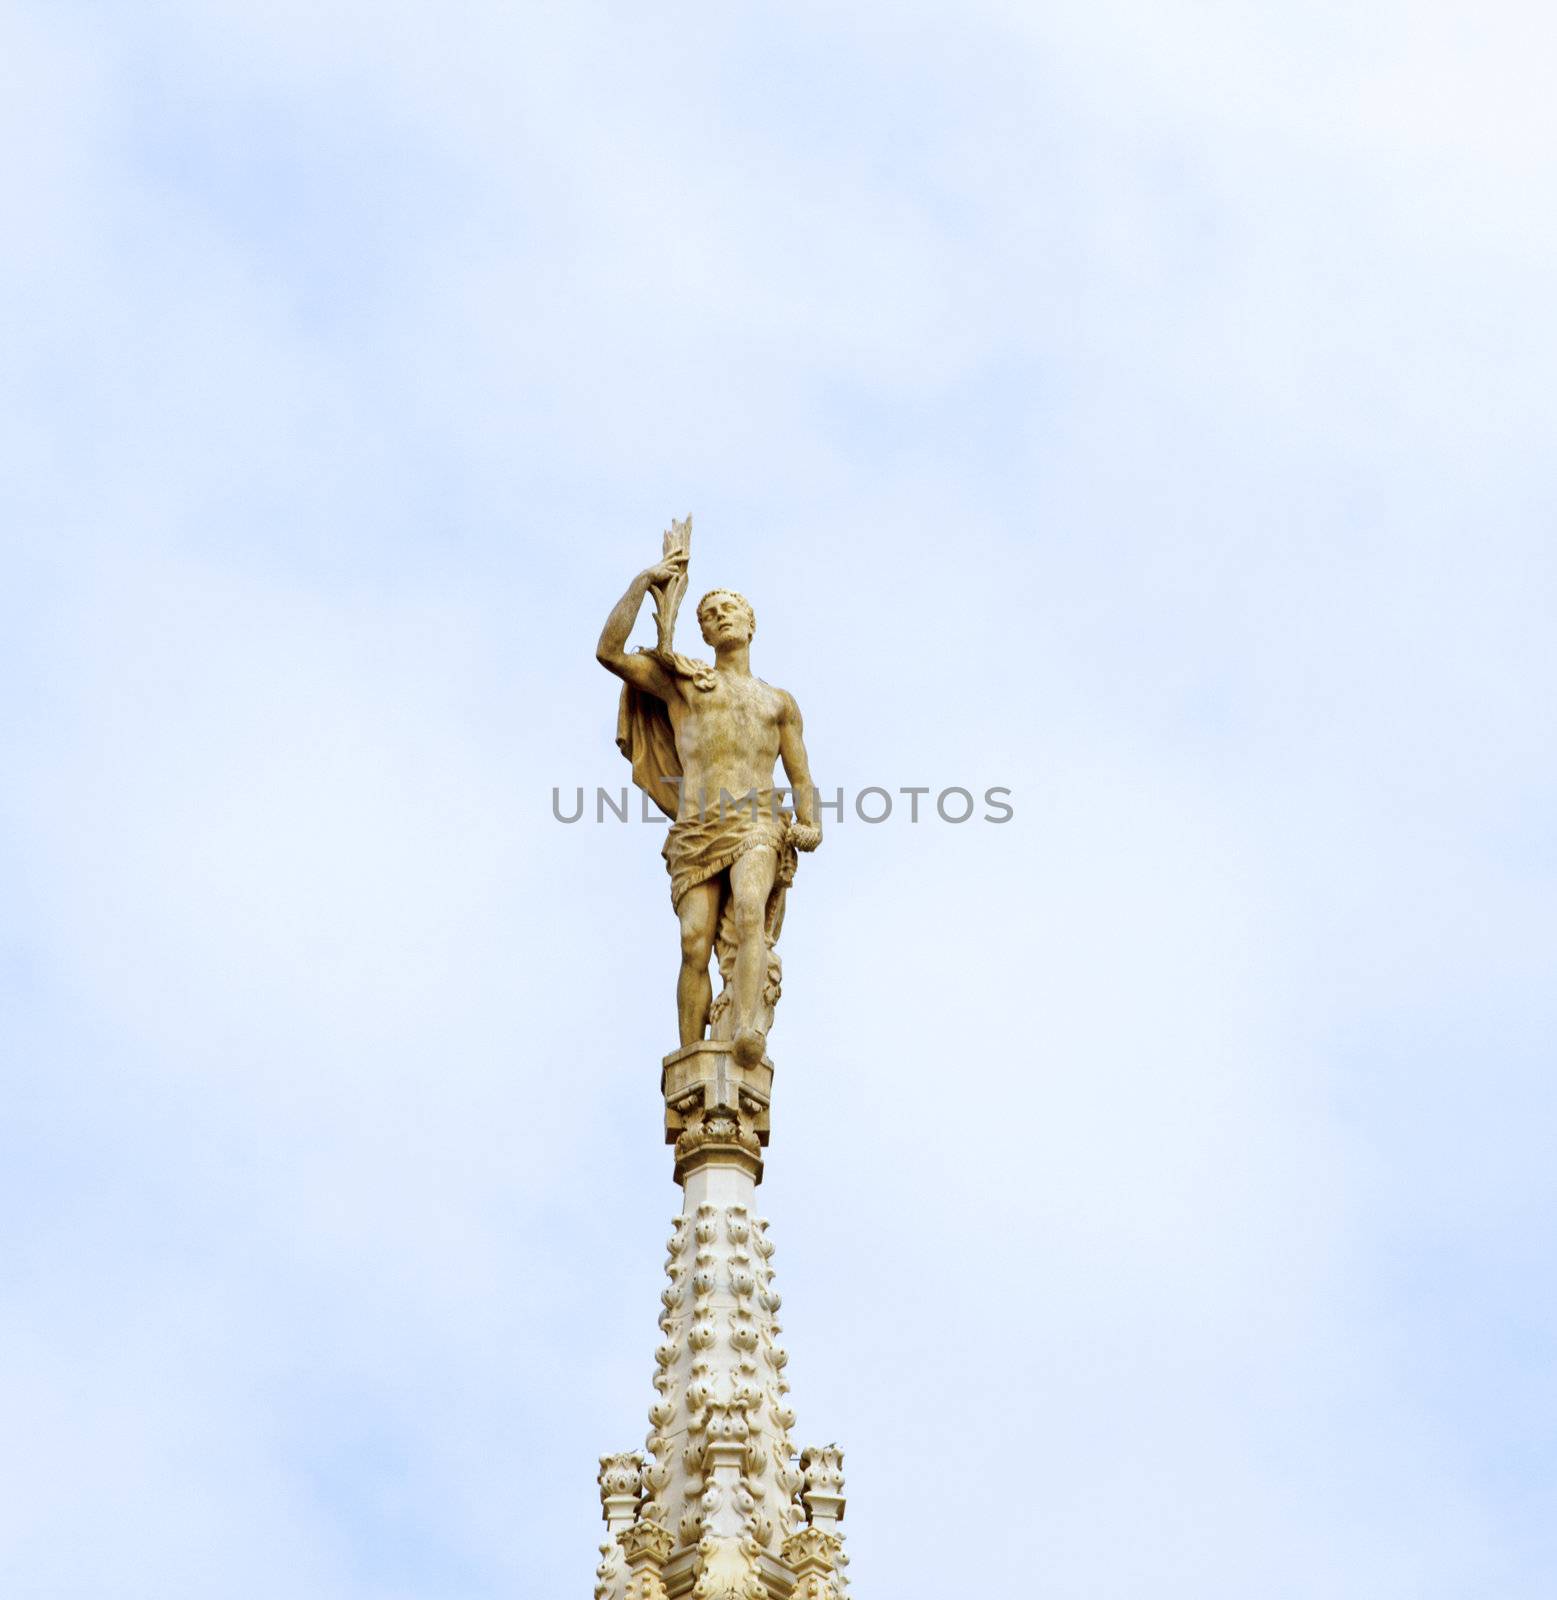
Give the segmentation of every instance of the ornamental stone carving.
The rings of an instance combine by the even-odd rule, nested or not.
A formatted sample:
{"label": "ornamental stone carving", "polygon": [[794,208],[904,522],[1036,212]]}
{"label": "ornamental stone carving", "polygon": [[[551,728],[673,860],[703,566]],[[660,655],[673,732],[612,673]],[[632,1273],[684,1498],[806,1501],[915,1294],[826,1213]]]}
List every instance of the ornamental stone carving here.
{"label": "ornamental stone carving", "polygon": [[662,1573],[674,1547],[674,1540],[667,1530],[651,1521],[639,1523],[618,1535],[618,1541],[630,1576],[625,1587],[624,1600],[669,1600]]}
{"label": "ornamental stone carving", "polygon": [[605,1519],[614,1532],[631,1525],[642,1497],[644,1461],[640,1453],[625,1453],[601,1458],[598,1479]]}
{"label": "ornamental stone carving", "polygon": [[802,1454],[800,1464],[804,1482],[802,1497],[810,1523],[832,1532],[843,1517],[846,1504],[844,1490],[843,1453],[836,1445],[807,1448]]}
{"label": "ornamental stone carving", "polygon": [[792,1600],[838,1600],[834,1585],[835,1565],[839,1547],[836,1537],[813,1527],[800,1530],[785,1542],[783,1554],[796,1579]]}

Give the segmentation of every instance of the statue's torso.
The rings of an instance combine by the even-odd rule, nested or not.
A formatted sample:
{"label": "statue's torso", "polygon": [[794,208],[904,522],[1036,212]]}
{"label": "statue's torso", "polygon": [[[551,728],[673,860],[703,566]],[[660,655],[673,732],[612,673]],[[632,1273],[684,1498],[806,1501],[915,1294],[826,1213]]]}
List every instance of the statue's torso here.
{"label": "statue's torso", "polygon": [[705,691],[688,684],[668,707],[684,777],[681,815],[686,818],[697,815],[700,794],[706,794],[711,805],[716,805],[721,789],[735,795],[771,787],[780,745],[780,723],[786,699],[780,692],[756,677],[717,673],[715,687]]}

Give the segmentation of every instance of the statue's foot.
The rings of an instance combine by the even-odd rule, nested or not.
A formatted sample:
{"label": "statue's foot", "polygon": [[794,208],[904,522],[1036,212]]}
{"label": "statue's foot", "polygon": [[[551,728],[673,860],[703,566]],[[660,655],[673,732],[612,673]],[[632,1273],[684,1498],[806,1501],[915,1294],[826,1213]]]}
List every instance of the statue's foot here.
{"label": "statue's foot", "polygon": [[765,1050],[765,1034],[753,1027],[748,1026],[742,1028],[735,1034],[732,1053],[738,1065],[749,1068],[761,1063]]}

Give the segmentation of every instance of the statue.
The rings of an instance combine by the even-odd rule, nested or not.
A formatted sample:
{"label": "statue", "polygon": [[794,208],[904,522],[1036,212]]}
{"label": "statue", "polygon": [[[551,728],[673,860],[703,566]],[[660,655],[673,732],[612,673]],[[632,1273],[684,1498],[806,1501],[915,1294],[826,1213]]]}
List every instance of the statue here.
{"label": "statue", "polygon": [[[664,853],[680,928],[681,956],[677,1002],[681,1046],[696,1044],[710,1028],[714,1039],[729,1040],[737,1063],[750,1067],[763,1060],[782,972],[775,948],[799,852],[816,850],[822,839],[798,706],[791,695],[753,676],[748,655],[756,621],[751,604],[730,590],[714,589],[699,602],[696,616],[715,663],[685,657],[673,650],[676,613],[687,585],[691,516],[666,533],[662,561],[636,576],[605,622],[596,654],[600,662],[624,681],[616,740],[632,766],[634,780],[672,820]],[[655,596],[658,639],[654,648],[627,653],[626,646],[646,594]],[[775,761],[781,759],[793,797],[794,813],[782,809],[773,781]],[[715,1000],[708,965],[716,951],[724,989]]]}

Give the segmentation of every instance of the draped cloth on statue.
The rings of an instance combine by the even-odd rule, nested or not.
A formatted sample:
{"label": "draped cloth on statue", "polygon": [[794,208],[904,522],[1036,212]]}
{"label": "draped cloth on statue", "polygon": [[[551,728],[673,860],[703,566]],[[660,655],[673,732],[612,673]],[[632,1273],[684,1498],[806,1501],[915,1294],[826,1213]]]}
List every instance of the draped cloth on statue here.
{"label": "draped cloth on statue", "polygon": [[777,808],[775,790],[765,789],[735,804],[722,805],[713,798],[704,812],[673,823],[662,851],[671,877],[672,903],[678,906],[688,890],[719,875],[752,850],[768,848],[774,851],[779,863],[773,894],[778,897],[793,880],[798,853],[788,842],[789,814]]}
{"label": "draped cloth on statue", "polygon": [[662,699],[624,683],[620,699],[616,742],[623,755],[631,764],[633,780],[673,822],[679,813],[679,787],[683,772],[666,706]]}

